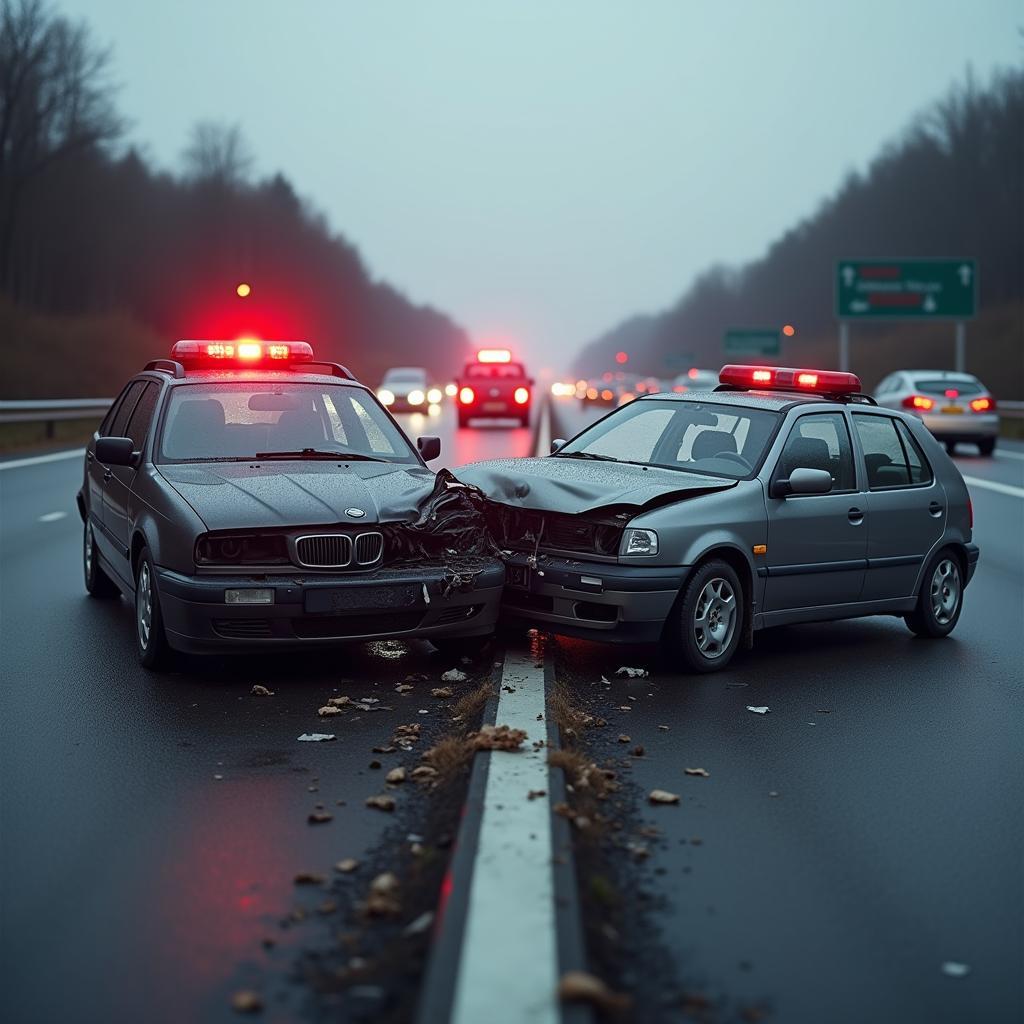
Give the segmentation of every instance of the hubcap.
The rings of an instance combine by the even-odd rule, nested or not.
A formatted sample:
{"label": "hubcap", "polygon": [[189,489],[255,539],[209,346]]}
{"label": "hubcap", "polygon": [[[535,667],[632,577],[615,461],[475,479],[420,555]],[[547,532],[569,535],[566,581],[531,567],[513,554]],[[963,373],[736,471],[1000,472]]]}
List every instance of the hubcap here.
{"label": "hubcap", "polygon": [[94,540],[91,526],[87,525],[85,529],[84,538],[84,549],[83,553],[85,572],[87,577],[91,576],[92,565],[93,561],[93,546]]}
{"label": "hubcap", "polygon": [[737,607],[736,594],[728,581],[722,578],[713,578],[705,584],[696,603],[693,624],[693,634],[698,649],[708,659],[718,658],[729,648],[735,630]]}
{"label": "hubcap", "polygon": [[148,564],[143,562],[139,574],[136,595],[137,626],[140,643],[143,649],[148,649],[150,639],[152,622],[152,586]]}
{"label": "hubcap", "polygon": [[931,580],[930,591],[933,614],[938,625],[947,625],[955,615],[959,605],[961,594],[960,574],[957,565],[949,558],[940,561]]}

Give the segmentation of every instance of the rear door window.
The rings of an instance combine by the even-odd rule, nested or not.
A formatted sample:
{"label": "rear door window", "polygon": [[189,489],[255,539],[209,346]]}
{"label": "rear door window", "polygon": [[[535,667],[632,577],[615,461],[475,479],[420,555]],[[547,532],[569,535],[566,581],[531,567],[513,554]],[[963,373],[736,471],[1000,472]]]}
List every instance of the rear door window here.
{"label": "rear door window", "polygon": [[904,434],[908,443],[904,442],[898,429],[897,421],[889,417],[855,414],[854,420],[863,452],[869,488],[873,490],[927,483],[931,481],[931,471],[919,447],[908,432]]}
{"label": "rear door window", "polygon": [[902,421],[896,421],[897,429],[904,447],[909,469],[911,484],[929,484],[933,478],[932,470],[923,452],[918,443],[913,437],[908,427]]}

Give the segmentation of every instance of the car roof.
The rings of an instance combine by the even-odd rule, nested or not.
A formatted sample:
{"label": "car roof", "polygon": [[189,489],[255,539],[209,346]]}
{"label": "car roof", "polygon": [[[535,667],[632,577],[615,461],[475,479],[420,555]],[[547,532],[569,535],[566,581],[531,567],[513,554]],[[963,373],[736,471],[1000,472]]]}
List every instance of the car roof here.
{"label": "car roof", "polygon": [[749,391],[705,391],[692,390],[685,392],[663,392],[642,395],[635,401],[646,401],[665,400],[669,401],[710,403],[760,409],[767,411],[782,412],[795,405],[812,404],[829,404],[832,400],[827,396],[783,392]]}
{"label": "car roof", "polygon": [[980,380],[975,375],[957,371],[930,369],[903,369],[895,372],[912,376],[930,376],[949,380],[976,381]]}
{"label": "car roof", "polygon": [[275,383],[280,382],[328,385],[352,386],[365,389],[365,385],[358,381],[327,374],[307,373],[301,371],[245,370],[200,370],[186,369],[184,377],[175,377],[164,371],[156,370],[144,371],[136,377],[149,379],[166,380],[170,386],[179,386],[197,383]]}

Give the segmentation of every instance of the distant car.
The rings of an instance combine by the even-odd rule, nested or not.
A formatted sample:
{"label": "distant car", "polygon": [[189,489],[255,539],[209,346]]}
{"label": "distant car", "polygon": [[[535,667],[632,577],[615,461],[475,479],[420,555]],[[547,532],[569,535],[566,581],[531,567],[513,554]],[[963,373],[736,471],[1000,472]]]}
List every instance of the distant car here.
{"label": "distant car", "polygon": [[751,647],[755,630],[771,626],[873,615],[902,615],[912,632],[928,637],[943,637],[955,628],[978,555],[967,488],[955,465],[917,417],[875,406],[852,373],[727,365],[717,391],[642,395],[567,441],[554,441],[552,456],[479,462],[460,468],[460,479],[481,488],[492,503],[488,515],[497,545],[510,551],[502,612],[553,632],[599,640],[664,644],[674,658],[698,673],[724,668],[740,646]]}
{"label": "distant car", "polygon": [[400,367],[387,370],[377,391],[377,396],[381,403],[393,412],[427,411],[430,405],[435,405],[441,402],[443,395],[442,389],[430,385],[428,370],[418,367]]}
{"label": "distant car", "polygon": [[713,390],[719,385],[719,371],[692,368],[686,373],[676,376],[672,384],[672,391],[679,393],[684,393],[691,390],[701,391],[708,390]]}
{"label": "distant car", "polygon": [[[473,556],[473,525],[462,507],[450,534],[434,515],[426,532],[414,526],[445,482],[424,465],[441,454],[437,437],[420,437],[415,448],[369,391],[338,364],[314,363],[311,347],[304,342],[188,341],[175,344],[171,358],[151,362],[122,389],[87,448],[78,507],[83,520],[83,562],[86,590],[95,597],[129,596],[134,605],[137,653],[144,667],[159,668],[170,649],[190,652],[271,651],[366,639],[423,637],[441,649],[477,645],[494,630],[504,578],[503,564],[485,552]],[[445,508],[466,499],[441,489]],[[447,549],[469,557],[461,569]]]}
{"label": "distant car", "polygon": [[935,437],[946,445],[947,451],[952,454],[958,442],[975,443],[983,456],[992,455],[1000,429],[995,397],[977,377],[964,373],[939,370],[904,370],[889,374],[876,388],[874,396],[879,406],[902,410],[918,417]]}
{"label": "distant car", "polygon": [[509,349],[480,349],[475,361],[466,364],[456,383],[459,427],[467,427],[472,419],[517,419],[522,426],[528,425],[532,403],[534,380],[528,377],[522,363],[513,360]]}

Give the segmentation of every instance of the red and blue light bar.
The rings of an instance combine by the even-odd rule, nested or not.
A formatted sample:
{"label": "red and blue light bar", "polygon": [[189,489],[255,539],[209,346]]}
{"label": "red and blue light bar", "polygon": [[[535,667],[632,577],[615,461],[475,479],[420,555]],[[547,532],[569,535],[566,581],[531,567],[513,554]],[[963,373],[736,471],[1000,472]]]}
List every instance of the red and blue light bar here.
{"label": "red and blue light bar", "polygon": [[314,358],[313,349],[309,343],[301,341],[268,341],[247,337],[232,340],[180,340],[172,346],[171,358],[185,365],[204,365],[214,367],[243,367],[261,365],[284,365],[301,362],[312,362]]}
{"label": "red and blue light bar", "polygon": [[822,394],[856,394],[862,391],[860,379],[854,373],[815,369],[804,369],[736,364],[728,364],[721,369],[719,379],[721,384],[746,390],[772,390],[803,391]]}

